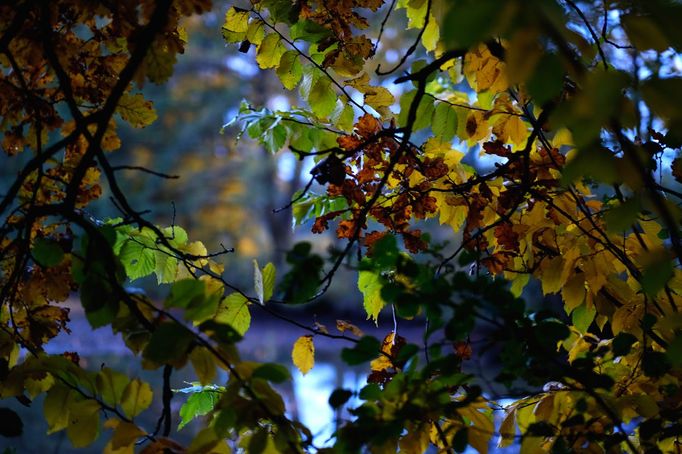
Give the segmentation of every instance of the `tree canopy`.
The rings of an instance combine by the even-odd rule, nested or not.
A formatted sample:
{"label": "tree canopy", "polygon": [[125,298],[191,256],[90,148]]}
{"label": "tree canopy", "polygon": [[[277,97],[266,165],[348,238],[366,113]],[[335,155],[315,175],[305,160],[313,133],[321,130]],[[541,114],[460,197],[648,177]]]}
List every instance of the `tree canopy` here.
{"label": "tree canopy", "polygon": [[[232,245],[210,251],[179,224],[157,225],[133,203],[121,180],[122,173],[141,172],[167,179],[153,164],[162,162],[164,150],[154,150],[149,167],[112,163],[121,142],[116,125],[145,128],[158,118],[144,87],[166,83],[191,37],[183,22],[212,8],[211,0],[23,1],[0,2],[0,125],[3,159],[20,170],[0,195],[0,396],[27,404],[41,394],[49,433],[64,431],[76,449],[107,438],[106,452],[409,452],[459,452],[517,445],[521,452],[679,452],[682,429],[682,241],[681,224],[682,140],[682,4],[671,0],[392,0],[256,0],[231,4],[214,34],[278,77],[284,90],[298,96],[298,105],[280,112],[246,100],[223,133],[251,137],[272,153],[288,153],[315,165],[287,207],[299,229],[334,233],[343,246],[324,255],[309,243],[295,244],[278,265],[253,263],[253,286],[233,282],[223,260]],[[366,368],[367,383],[361,390],[337,388],[328,399],[331,407],[348,411],[329,444],[321,447],[304,424],[291,419],[277,386],[292,379],[288,364],[258,363],[239,357],[239,341],[250,328],[252,313],[270,313],[301,332],[292,349],[292,364],[304,374],[315,367],[315,339],[325,336],[342,344],[341,360]],[[70,330],[67,298],[76,293],[91,326],[116,332],[145,369],[158,370],[163,388],[110,368],[82,368],[78,353],[48,354],[44,349],[60,332]],[[382,312],[394,313],[383,339],[363,334],[351,320],[327,327],[313,320],[308,324],[281,315],[281,307],[315,302],[332,287],[340,269],[354,270],[365,316],[377,323]],[[485,354],[492,358],[495,380],[514,401],[497,401],[486,378],[466,368],[467,360]],[[99,220],[88,209],[106,190],[120,216]],[[169,385],[173,372],[190,364],[197,380],[180,394]],[[174,440],[175,431],[201,415],[203,427],[187,447]],[[3,406],[1,436],[20,435],[23,423],[14,411]],[[424,326],[423,340],[405,339],[396,328],[405,319]],[[153,275],[163,298],[151,298],[129,283]],[[160,401],[157,425],[146,428],[138,418]],[[449,228],[446,243],[432,239],[435,223]],[[184,399],[179,421],[170,408],[172,398]],[[388,29],[400,30],[399,46],[388,38]],[[483,330],[486,342],[472,344],[472,334]],[[228,371],[227,382],[216,382],[218,368]]]}

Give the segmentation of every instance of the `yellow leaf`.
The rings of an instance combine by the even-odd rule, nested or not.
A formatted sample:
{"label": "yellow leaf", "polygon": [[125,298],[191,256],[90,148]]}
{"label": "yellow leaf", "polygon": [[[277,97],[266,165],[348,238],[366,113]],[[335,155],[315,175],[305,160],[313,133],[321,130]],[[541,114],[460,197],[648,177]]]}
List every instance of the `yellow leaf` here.
{"label": "yellow leaf", "polygon": [[561,294],[564,301],[564,306],[567,313],[569,313],[583,302],[585,295],[585,278],[583,273],[577,273],[569,278],[565,284],[561,289]]}
{"label": "yellow leaf", "polygon": [[616,309],[611,321],[613,333],[617,334],[621,332],[628,332],[636,335],[641,331],[640,322],[644,314],[644,305],[637,302],[624,305]]}
{"label": "yellow leaf", "polygon": [[229,454],[232,452],[223,439],[217,435],[216,431],[212,427],[207,427],[199,432],[192,441],[187,452],[190,454],[202,454],[206,453],[215,454]]}
{"label": "yellow leaf", "polygon": [[341,332],[350,331],[354,335],[360,337],[364,336],[363,331],[353,324],[347,321],[341,320],[336,320],[336,328]]}
{"label": "yellow leaf", "polygon": [[399,452],[408,454],[417,453],[424,453],[428,448],[430,440],[430,427],[426,424],[415,426],[416,425],[408,421],[407,428],[407,434],[399,440],[400,451]]}
{"label": "yellow leaf", "polygon": [[370,364],[371,370],[376,371],[381,371],[393,367],[391,360],[389,359],[393,345],[395,337],[395,332],[391,332],[386,335],[382,343],[381,353],[376,359],[372,360]]}
{"label": "yellow leaf", "polygon": [[[484,401],[478,401],[458,410],[459,414],[469,420],[474,427],[467,432],[469,444],[481,454],[487,454],[488,450],[488,445],[494,431],[494,427],[490,415],[489,409]],[[482,408],[484,412],[479,411]]]}
{"label": "yellow leaf", "polygon": [[524,288],[529,281],[530,275],[528,274],[517,274],[515,278],[512,280],[512,284],[510,290],[515,297],[520,297]]}
{"label": "yellow leaf", "polygon": [[561,290],[564,283],[562,280],[562,274],[564,263],[563,257],[558,256],[549,260],[542,268],[542,278],[541,278],[543,294],[555,293]]}
{"label": "yellow leaf", "polygon": [[246,39],[250,42],[255,45],[260,45],[265,35],[264,27],[264,23],[260,20],[255,20],[250,23],[246,32]]}
{"label": "yellow leaf", "polygon": [[[120,450],[123,448],[132,448],[135,442],[147,433],[134,424],[123,421],[114,420],[117,422],[111,442],[111,446],[113,450]],[[106,424],[112,420],[108,420],[105,424],[106,427],[112,424]]]}
{"label": "yellow leaf", "polygon": [[368,87],[365,92],[364,99],[365,103],[373,108],[383,116],[390,114],[388,107],[392,105],[395,101],[394,97],[389,90],[383,87]]}
{"label": "yellow leaf", "polygon": [[258,47],[256,57],[257,62],[260,68],[264,69],[271,68],[278,66],[282,56],[287,51],[279,36],[275,33],[271,33],[266,36]]}
{"label": "yellow leaf", "polygon": [[248,22],[249,16],[247,11],[239,11],[233,7],[228,9],[225,17],[225,21],[223,27],[223,37],[229,42],[237,42],[242,41],[245,37],[249,28],[249,24]]}
{"label": "yellow leaf", "polygon": [[464,125],[466,136],[470,142],[477,142],[486,139],[490,136],[490,128],[481,111],[470,111]]}
{"label": "yellow leaf", "polygon": [[306,335],[298,338],[293,347],[292,352],[292,359],[294,364],[304,375],[314,367],[314,356],[315,350],[313,342],[313,335]]}
{"label": "yellow leaf", "polygon": [[502,142],[511,142],[518,146],[524,146],[529,135],[528,125],[519,117],[514,115],[507,115],[497,122],[493,131]]}
{"label": "yellow leaf", "polygon": [[117,107],[117,111],[123,120],[124,120],[134,127],[139,128],[147,126],[157,119],[157,115],[154,109],[151,101],[145,100],[144,96],[140,93],[132,94],[125,93],[121,98]]}
{"label": "yellow leaf", "polygon": [[138,379],[133,379],[126,387],[123,394],[120,406],[126,416],[133,418],[149,407],[152,401],[153,393],[149,384]]}
{"label": "yellow leaf", "polygon": [[503,418],[499,428],[500,437],[497,446],[501,448],[509,446],[513,443],[516,432],[516,404],[508,408]]}
{"label": "yellow leaf", "polygon": [[440,31],[439,26],[432,13],[429,17],[428,23],[426,26],[422,35],[422,43],[425,49],[430,52],[435,50],[437,46],[440,36]]}
{"label": "yellow leaf", "polygon": [[99,414],[100,406],[95,400],[82,400],[84,401],[74,402],[69,405],[69,424],[67,428],[67,435],[74,448],[79,448],[87,446],[96,440],[99,434],[100,423]]}

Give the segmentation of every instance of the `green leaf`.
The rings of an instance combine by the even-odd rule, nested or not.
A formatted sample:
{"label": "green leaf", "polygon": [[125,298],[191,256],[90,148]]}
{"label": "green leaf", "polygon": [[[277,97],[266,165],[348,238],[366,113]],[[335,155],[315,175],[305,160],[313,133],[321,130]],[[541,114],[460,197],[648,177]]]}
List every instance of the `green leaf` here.
{"label": "green leaf", "polygon": [[266,36],[258,47],[256,57],[256,61],[261,69],[273,68],[279,65],[282,55],[287,51],[279,36],[275,33],[271,33]]}
{"label": "green leaf", "polygon": [[166,322],[159,325],[154,331],[143,353],[143,357],[158,364],[167,364],[185,356],[190,345],[193,339],[193,334],[186,328],[174,322]]}
{"label": "green leaf", "polygon": [[678,334],[668,346],[666,352],[669,362],[675,367],[679,367],[682,363],[682,335]]}
{"label": "green leaf", "polygon": [[265,146],[270,153],[275,153],[281,149],[285,144],[288,136],[288,132],[286,127],[281,124],[274,124],[264,132],[262,134],[260,138],[261,141]]}
{"label": "green leaf", "polygon": [[178,426],[178,430],[180,430],[192,420],[197,417],[207,414],[213,410],[220,397],[220,392],[213,390],[205,390],[190,395],[186,402],[181,407],[179,413],[181,420]]}
{"label": "green leaf", "polygon": [[541,58],[534,71],[526,83],[527,88],[534,101],[540,106],[552,99],[560,93],[563,87],[564,71],[560,60],[555,54],[544,54]]}
{"label": "green leaf", "polygon": [[594,319],[596,315],[596,310],[593,305],[591,308],[587,308],[587,304],[582,304],[572,311],[572,321],[575,327],[582,333],[586,333],[589,327]]}
{"label": "green leaf", "polygon": [[291,379],[291,376],[288,369],[280,364],[271,363],[267,363],[260,366],[252,373],[251,377],[264,379],[274,383],[282,383]]}
{"label": "green leaf", "polygon": [[154,242],[150,237],[142,235],[135,235],[123,244],[119,253],[119,257],[125,269],[126,273],[131,280],[135,280],[149,275],[155,271],[156,265],[155,249],[152,249]]}
{"label": "green leaf", "polygon": [[302,65],[299,59],[299,54],[295,51],[291,50],[284,53],[276,70],[278,76],[284,87],[288,90],[293,90],[300,81],[303,73]]}
{"label": "green leaf", "polygon": [[358,275],[358,289],[363,293],[363,305],[367,314],[367,319],[372,319],[378,322],[378,316],[380,312],[386,304],[381,295],[382,282],[380,276],[370,271],[360,271]]}
{"label": "green leaf", "polygon": [[55,241],[44,238],[39,238],[35,240],[32,251],[32,255],[38,264],[44,267],[50,267],[58,265],[62,260],[64,256],[64,252],[59,244]]}
{"label": "green leaf", "polygon": [[444,22],[448,25],[441,32],[444,40],[450,47],[459,48],[467,48],[476,42],[483,41],[489,36],[498,22],[500,14],[505,10],[496,0],[465,0],[463,1],[453,2],[447,15]]}
{"label": "green leaf", "polygon": [[345,348],[342,350],[341,357],[348,365],[358,365],[367,362],[376,358],[380,351],[381,343],[375,337],[369,336],[363,336],[353,348]]}
{"label": "green leaf", "polygon": [[661,289],[662,290],[673,275],[674,267],[673,262],[664,255],[664,256],[646,266],[643,271],[640,283],[645,294],[651,297],[655,297]]}
{"label": "green leaf", "polygon": [[312,43],[318,43],[323,39],[331,35],[330,31],[328,29],[317,23],[309,20],[300,20],[290,27],[290,37],[292,41],[303,40]]}
{"label": "green leaf", "polygon": [[248,300],[242,295],[238,293],[232,293],[221,302],[218,308],[214,321],[222,324],[226,324],[232,327],[239,335],[243,336],[249,329],[251,322],[251,317],[248,305]]}
{"label": "green leaf", "polygon": [[153,399],[153,393],[149,384],[136,378],[129,382],[123,392],[120,405],[124,414],[130,418],[133,418],[149,407]]}
{"label": "green leaf", "polygon": [[155,261],[156,265],[154,271],[157,277],[157,284],[163,284],[172,283],[176,281],[178,266],[178,260],[167,252],[160,250],[155,252]]}
{"label": "green leaf", "polygon": [[441,102],[435,108],[432,121],[432,129],[435,135],[440,137],[442,141],[451,141],[457,130],[457,115],[455,109],[447,103]]}
{"label": "green leaf", "polygon": [[48,426],[47,435],[64,429],[68,426],[69,420],[68,404],[72,398],[70,389],[61,385],[55,385],[48,391],[43,404],[43,413]]}
{"label": "green leaf", "polygon": [[332,87],[331,82],[328,78],[323,76],[316,79],[313,83],[307,100],[314,114],[320,118],[324,118],[330,115],[334,111],[337,97],[336,93]]}
{"label": "green leaf", "polygon": [[638,199],[634,198],[631,198],[626,200],[622,203],[606,212],[603,219],[606,221],[608,232],[617,233],[629,230],[637,219],[641,207]]}
{"label": "green leaf", "polygon": [[127,375],[115,371],[105,366],[96,376],[96,389],[102,400],[108,405],[114,407],[120,404],[125,389],[130,381]]}
{"label": "green leaf", "polygon": [[191,278],[187,279],[183,279],[174,283],[169,296],[165,303],[165,307],[174,307],[187,308],[193,305],[200,304],[205,298],[205,284],[203,281],[196,279]]}

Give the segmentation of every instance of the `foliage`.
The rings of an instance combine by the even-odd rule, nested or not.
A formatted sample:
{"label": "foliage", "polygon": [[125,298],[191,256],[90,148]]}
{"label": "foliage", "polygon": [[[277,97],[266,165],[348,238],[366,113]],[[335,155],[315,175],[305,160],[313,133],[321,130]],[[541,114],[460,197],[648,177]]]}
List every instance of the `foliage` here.
{"label": "foliage", "polygon": [[[291,201],[297,222],[314,218],[313,233],[333,229],[345,246],[324,259],[304,242],[287,253],[288,271],[278,280],[274,264],[253,264],[253,289],[240,288],[225,277],[220,252],[210,252],[178,226],[158,227],[131,205],[116,176],[123,170],[155,171],[111,164],[110,153],[120,147],[116,118],[139,129],[157,118],[141,87],[166,82],[187,40],[181,18],[210,10],[209,0],[118,1],[114,4],[73,1],[41,2],[26,0],[3,6],[0,38],[2,145],[6,157],[26,162],[0,202],[3,219],[0,238],[0,395],[26,402],[44,393],[44,415],[51,433],[64,430],[74,447],[86,447],[112,428],[106,452],[132,452],[139,441],[143,452],[308,452],[424,452],[431,444],[441,451],[488,450],[494,436],[500,448],[518,442],[522,452],[677,452],[680,429],[682,251],[680,199],[680,76],[676,69],[682,37],[678,31],[682,6],[665,0],[592,2],[533,0],[400,0],[384,5],[382,0],[326,1],[261,0],[228,8],[221,36],[245,52],[254,47],[256,64],[277,74],[285,90],[297,90],[304,105],[283,113],[244,104],[234,124],[272,153],[287,148],[300,159],[315,159],[309,182]],[[269,312],[305,331],[292,347],[292,363],[306,374],[314,365],[316,335],[352,343],[340,356],[349,365],[367,364],[368,384],[360,390],[337,389],[328,400],[332,408],[346,407],[351,417],[339,425],[331,447],[317,448],[309,430],[290,418],[275,385],[292,379],[286,366],[242,361],[236,349],[256,310]],[[327,291],[340,267],[356,268],[366,316],[377,322],[382,311],[425,322],[424,344],[412,344],[393,328],[382,340],[366,335],[350,322],[338,321],[336,334],[318,323],[309,326],[278,314],[277,305],[311,302]],[[77,352],[48,356],[44,347],[61,331],[69,329],[69,311],[63,302],[75,291],[93,328],[111,326],[147,369],[161,369],[163,390],[108,368],[92,372],[80,366]],[[495,354],[498,381],[516,400],[504,408],[465,363],[490,348]],[[414,41],[388,71],[376,64],[385,29],[391,26],[412,29]],[[172,441],[171,397],[187,393],[179,427],[205,414],[205,425],[187,448]],[[122,217],[104,222],[90,217],[85,207],[101,195],[104,181]],[[560,313],[523,302],[524,289],[531,281],[562,304]],[[452,229],[462,240],[449,249],[434,243],[425,232],[430,218]],[[126,283],[152,275],[168,294],[156,302]],[[170,389],[171,373],[190,363],[198,382],[179,391]],[[12,410],[3,407],[3,437],[22,433],[22,422]],[[135,418],[159,400],[162,410],[155,428],[141,427]],[[472,335],[486,329],[487,345],[472,344]],[[218,367],[228,370],[228,382],[215,384]],[[323,195],[311,193],[313,182],[324,188]],[[490,166],[472,166],[474,154]]]}

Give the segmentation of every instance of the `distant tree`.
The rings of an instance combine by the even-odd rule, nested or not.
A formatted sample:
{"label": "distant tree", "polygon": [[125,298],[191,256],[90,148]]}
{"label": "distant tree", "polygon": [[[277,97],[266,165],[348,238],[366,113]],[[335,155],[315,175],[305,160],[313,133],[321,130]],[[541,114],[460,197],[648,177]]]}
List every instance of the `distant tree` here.
{"label": "distant tree", "polygon": [[[273,70],[286,90],[298,90],[303,106],[280,112],[244,103],[233,125],[274,153],[286,148],[299,159],[315,159],[309,182],[294,195],[291,206],[296,223],[311,221],[314,234],[333,228],[344,247],[324,259],[307,243],[296,244],[286,255],[287,272],[278,279],[274,264],[253,264],[253,288],[242,288],[228,278],[220,259],[227,250],[209,251],[179,225],[157,226],[131,203],[118,178],[121,172],[161,173],[151,167],[113,165],[109,154],[122,145],[115,129],[119,119],[139,129],[156,120],[155,108],[140,91],[144,83],[164,84],[187,40],[181,19],[210,10],[209,0],[160,0],[103,2],[26,0],[0,4],[0,110],[4,159],[20,170],[0,199],[0,396],[27,402],[45,392],[44,414],[51,433],[64,430],[74,447],[86,447],[101,436],[101,426],[114,430],[106,452],[183,452],[425,452],[432,444],[441,453],[519,444],[521,452],[679,452],[682,429],[682,308],[681,165],[682,82],[680,64],[682,5],[671,1],[440,0],[256,1],[229,7],[222,29],[224,39],[246,53],[254,49],[259,68]],[[256,309],[267,312],[303,331],[291,349],[293,364],[304,374],[314,367],[316,335],[352,343],[340,355],[348,365],[368,364],[368,384],[360,390],[336,389],[328,400],[333,408],[347,407],[352,396],[360,399],[334,434],[332,447],[319,448],[307,427],[288,418],[284,402],[273,386],[291,379],[287,365],[241,361],[237,349]],[[49,356],[43,349],[60,331],[69,329],[68,310],[61,303],[76,291],[92,327],[111,327],[148,369],[161,369],[163,389],[106,367],[93,372],[80,367],[78,351]],[[279,312],[280,305],[312,302],[328,291],[341,267],[355,269],[367,317],[377,322],[381,311],[393,311],[395,319],[383,340],[365,335],[351,322],[339,321],[334,328],[291,320]],[[173,441],[170,376],[190,362],[198,379],[182,409],[180,427],[201,414],[209,417],[188,448]],[[497,381],[515,401],[503,407],[465,363],[488,350],[496,352]],[[561,302],[563,312],[526,309],[522,295],[530,281]],[[376,65],[389,29],[413,35],[412,45],[397,50],[395,66]],[[86,207],[101,194],[106,183],[121,217],[95,220]],[[168,296],[157,303],[126,283],[153,274]],[[395,330],[404,318],[424,322],[424,343],[411,344]],[[431,218],[452,227],[452,246],[437,244],[426,232]],[[0,408],[2,436],[20,435],[23,423],[12,409]],[[156,398],[163,405],[156,427],[142,427],[136,419]],[[227,383],[215,383],[217,366],[230,372]],[[483,343],[472,343],[471,334],[484,327],[487,333]],[[314,183],[325,188],[322,195],[311,193]]]}

